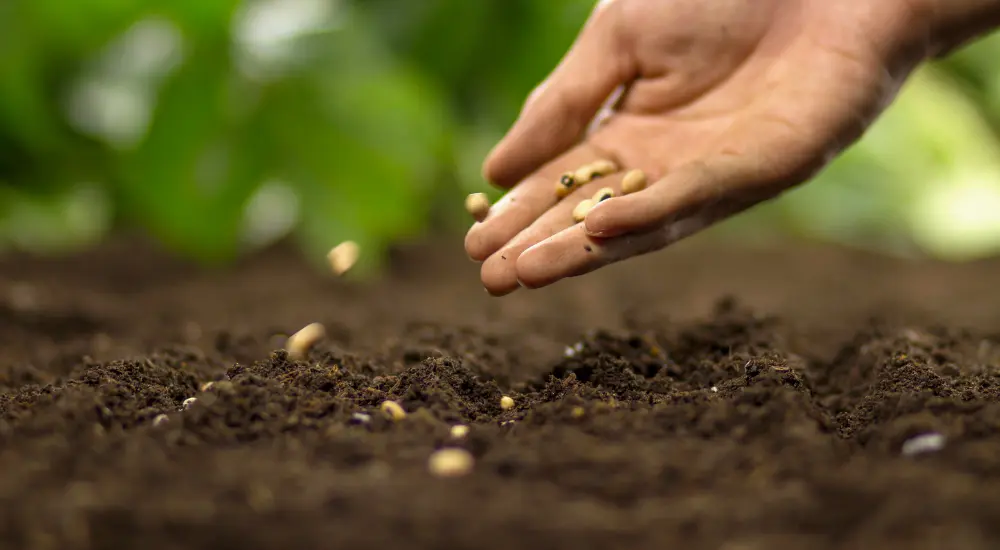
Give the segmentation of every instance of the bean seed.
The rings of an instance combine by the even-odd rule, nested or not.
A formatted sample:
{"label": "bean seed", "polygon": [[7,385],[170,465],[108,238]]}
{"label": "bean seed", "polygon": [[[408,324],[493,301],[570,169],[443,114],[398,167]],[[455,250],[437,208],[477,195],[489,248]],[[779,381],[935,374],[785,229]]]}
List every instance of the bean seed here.
{"label": "bean seed", "polygon": [[464,438],[469,432],[469,427],[465,425],[456,425],[451,427],[450,433],[451,437],[456,438]]}
{"label": "bean seed", "polygon": [[596,179],[613,173],[617,171],[618,167],[616,163],[607,159],[602,159],[592,163],[587,167],[590,171],[590,180]]}
{"label": "bean seed", "polygon": [[508,410],[514,407],[515,404],[513,399],[508,396],[502,396],[500,401],[500,405],[503,410]]}
{"label": "bean seed", "polygon": [[582,199],[574,208],[572,214],[574,222],[578,223],[583,221],[588,213],[596,204],[594,200],[590,199]]}
{"label": "bean seed", "polygon": [[330,250],[327,256],[328,261],[334,273],[338,276],[342,275],[351,269],[358,259],[360,255],[360,248],[358,244],[353,241],[345,241]]}
{"label": "bean seed", "polygon": [[152,426],[159,426],[169,421],[168,415],[164,414],[160,414],[155,417],[152,421]]}
{"label": "bean seed", "polygon": [[323,325],[319,323],[311,323],[289,337],[286,346],[289,358],[293,360],[300,360],[304,358],[309,350],[321,339],[325,336],[325,329]]}
{"label": "bean seed", "polygon": [[482,222],[486,217],[490,208],[490,204],[487,196],[483,193],[474,193],[467,196],[465,203],[465,208],[473,217],[478,222]]}
{"label": "bean seed", "polygon": [[192,397],[185,399],[182,404],[183,409],[187,409],[191,408],[196,402],[197,400],[195,397]]}
{"label": "bean seed", "polygon": [[380,409],[393,421],[399,421],[405,418],[407,414],[406,412],[400,404],[394,401],[386,400],[380,405]]}
{"label": "bean seed", "polygon": [[641,170],[636,169],[628,172],[623,178],[621,186],[623,195],[626,195],[640,191],[646,188],[647,184],[647,179],[645,173]]}
{"label": "bean seed", "polygon": [[562,175],[559,181],[556,185],[556,193],[558,198],[564,198],[577,187],[577,183],[574,174],[569,172]]}
{"label": "bean seed", "polygon": [[458,448],[445,448],[432,453],[428,461],[428,467],[431,473],[438,477],[457,477],[465,475],[471,472],[474,463],[474,459],[468,451]]}
{"label": "bean seed", "polygon": [[601,189],[596,192],[592,199],[595,204],[616,196],[613,189],[609,187],[606,187]]}

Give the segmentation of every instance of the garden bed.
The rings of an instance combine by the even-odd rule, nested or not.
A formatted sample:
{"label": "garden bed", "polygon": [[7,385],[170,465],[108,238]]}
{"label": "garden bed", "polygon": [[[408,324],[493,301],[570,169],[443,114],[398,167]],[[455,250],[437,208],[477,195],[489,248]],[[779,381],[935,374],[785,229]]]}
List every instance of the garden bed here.
{"label": "garden bed", "polygon": [[[290,249],[279,247],[224,271],[205,272],[174,262],[135,241],[121,240],[79,257],[55,261],[10,257],[0,263],[0,546],[8,548],[374,548],[729,548],[996,548],[1000,535],[1000,261],[952,265],[886,259],[858,252],[801,246],[726,248],[696,239],[665,252],[542,289],[491,299],[478,283],[478,267],[463,256],[459,239],[401,249],[383,279],[363,286],[309,270]],[[441,479],[428,472],[429,454],[444,446],[464,447],[476,458],[471,474]],[[281,349],[287,336],[312,321],[325,324],[327,335],[303,362],[291,362]],[[943,448],[904,457],[904,443],[926,432],[944,435]],[[397,400],[409,415],[394,423],[378,410],[385,399]],[[471,427],[464,439],[450,436],[451,424]],[[502,394],[515,399],[512,410],[499,407]]]}

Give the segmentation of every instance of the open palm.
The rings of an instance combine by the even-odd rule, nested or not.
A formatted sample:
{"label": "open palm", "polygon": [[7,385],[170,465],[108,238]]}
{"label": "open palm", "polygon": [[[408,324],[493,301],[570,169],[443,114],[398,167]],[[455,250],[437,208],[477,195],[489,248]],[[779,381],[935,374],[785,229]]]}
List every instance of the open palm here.
{"label": "open palm", "polygon": [[[914,22],[903,0],[712,0],[605,0],[597,7],[568,53],[545,82],[532,93],[517,121],[484,163],[484,175],[495,185],[511,189],[466,236],[466,250],[473,259],[483,261],[481,275],[484,286],[494,295],[504,295],[522,286],[535,288],[663,247],[809,179],[836,154],[855,141],[894,96],[902,82],[925,54],[909,46]],[[646,190],[600,202],[580,224],[573,221],[572,207],[602,187],[617,188],[628,169],[643,169],[652,184]],[[598,159],[612,159],[621,170],[583,186],[561,201],[553,190],[559,176]]]}

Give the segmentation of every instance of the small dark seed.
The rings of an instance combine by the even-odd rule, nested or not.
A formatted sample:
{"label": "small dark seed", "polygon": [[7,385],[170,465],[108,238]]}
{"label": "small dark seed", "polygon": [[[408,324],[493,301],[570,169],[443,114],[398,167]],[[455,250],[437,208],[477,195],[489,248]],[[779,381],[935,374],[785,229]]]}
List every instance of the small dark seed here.
{"label": "small dark seed", "polygon": [[560,177],[560,183],[566,187],[570,187],[574,185],[575,181],[572,175],[567,174]]}

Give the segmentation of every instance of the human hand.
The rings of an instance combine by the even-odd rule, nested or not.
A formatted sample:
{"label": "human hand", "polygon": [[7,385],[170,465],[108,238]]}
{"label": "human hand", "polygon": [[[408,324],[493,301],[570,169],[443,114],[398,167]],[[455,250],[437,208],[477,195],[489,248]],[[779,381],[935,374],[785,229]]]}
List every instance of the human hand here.
{"label": "human hand", "polygon": [[[486,159],[483,176],[499,187],[511,189],[466,236],[465,247],[471,258],[481,262],[482,283],[491,294],[504,295],[522,286],[536,288],[661,248],[807,180],[858,137],[891,100],[907,75],[929,54],[920,34],[926,26],[906,0],[660,0],[605,0],[599,3],[564,59],[528,99],[517,121]],[[625,171],[643,169],[651,183],[646,190],[600,202],[579,224],[570,215],[575,205],[603,186],[618,189]],[[599,159],[612,159],[621,170],[585,185],[560,201],[553,188],[561,175]]]}

